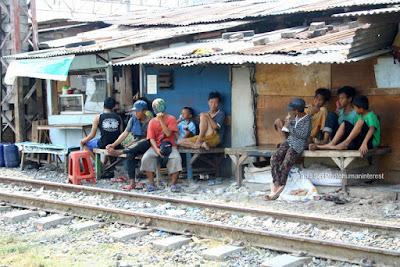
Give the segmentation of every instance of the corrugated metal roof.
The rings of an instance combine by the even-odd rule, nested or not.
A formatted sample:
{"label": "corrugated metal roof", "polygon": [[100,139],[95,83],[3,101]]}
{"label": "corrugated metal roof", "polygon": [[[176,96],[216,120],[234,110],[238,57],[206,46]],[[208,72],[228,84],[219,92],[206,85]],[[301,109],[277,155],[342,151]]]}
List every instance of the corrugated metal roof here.
{"label": "corrugated metal roof", "polygon": [[[27,58],[41,58],[72,54],[88,53],[92,52],[103,51],[124,47],[127,47],[162,40],[199,33],[217,31],[223,29],[227,29],[250,23],[249,21],[230,21],[232,22],[227,22],[211,24],[205,24],[166,28],[164,27],[153,27],[149,28],[143,27],[133,27],[113,25],[109,27],[79,34],[74,37],[70,37],[41,43],[54,48],[24,53],[6,56],[3,58],[14,58],[18,59]],[[68,44],[76,43],[89,40],[96,40],[96,44],[70,48],[63,47]]]}
{"label": "corrugated metal roof", "polygon": [[351,12],[336,14],[332,15],[332,17],[353,17],[368,16],[386,14],[392,14],[399,13],[400,11],[400,7],[396,6],[396,7],[383,8],[377,9],[367,10],[363,11]]}
{"label": "corrugated metal roof", "polygon": [[233,1],[180,8],[170,9],[170,10],[145,13],[133,13],[130,15],[126,15],[115,18],[106,18],[102,19],[104,22],[112,24],[120,24],[136,26],[151,25],[188,25],[200,23],[208,23],[222,21],[264,17],[295,13],[299,13],[320,11],[324,11],[333,9],[357,6],[383,5],[392,4],[400,4],[400,1],[388,0],[384,1],[380,0],[354,0],[350,1],[346,0],[267,0],[263,1]]}
{"label": "corrugated metal roof", "polygon": [[163,58],[161,57],[155,58],[151,56],[147,56],[113,64],[114,66],[146,64],[165,65],[165,66],[178,65],[185,67],[197,65],[212,64],[237,65],[250,64],[289,64],[302,65],[306,66],[312,64],[339,64],[351,62],[355,62],[377,56],[386,54],[392,50],[387,49],[365,54],[365,55],[349,59],[342,53],[338,51],[326,54],[309,54],[293,56],[274,54],[269,54],[260,56],[246,55],[234,55],[230,54],[222,55],[223,54],[206,57],[190,58],[183,59]]}
{"label": "corrugated metal roof", "polygon": [[[383,25],[373,25],[367,24],[353,29],[349,29],[318,37],[304,40],[292,38],[290,39],[281,39],[262,45],[253,45],[253,39],[259,39],[259,35],[246,39],[234,42],[220,39],[193,43],[174,48],[165,49],[151,53],[147,55],[139,54],[130,59],[114,61],[112,65],[158,64],[163,65],[172,65],[179,64],[183,66],[187,66],[205,64],[252,64],[256,63],[269,64],[291,64],[308,65],[314,63],[341,63],[357,61],[366,58],[387,53],[387,43],[387,39],[379,42],[374,37],[380,35],[381,30],[387,29],[394,32],[390,27]],[[200,55],[192,54],[198,48],[205,49],[216,48],[218,52]],[[273,36],[276,32],[272,32],[268,35]],[[360,39],[358,36],[364,36]]]}

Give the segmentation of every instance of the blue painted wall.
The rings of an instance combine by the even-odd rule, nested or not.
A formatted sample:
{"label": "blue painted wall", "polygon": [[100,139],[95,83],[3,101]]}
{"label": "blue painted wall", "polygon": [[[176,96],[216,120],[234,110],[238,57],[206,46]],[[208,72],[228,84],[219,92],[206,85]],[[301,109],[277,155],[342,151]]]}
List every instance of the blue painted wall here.
{"label": "blue painted wall", "polygon": [[[231,97],[230,68],[226,65],[213,65],[215,66],[201,67],[202,66],[187,67],[164,68],[147,66],[144,70],[144,75],[156,75],[159,71],[168,70],[173,70],[174,90],[159,90],[157,87],[157,94],[146,94],[146,89],[144,93],[147,99],[151,101],[157,98],[163,98],[167,105],[166,112],[178,118],[184,106],[188,106],[193,108],[196,116],[203,112],[210,110],[207,103],[209,93],[215,91],[221,92],[222,98],[220,109],[224,111],[227,116],[231,116]],[[223,146],[230,146],[231,142],[231,133],[230,126],[227,126],[224,138]]]}

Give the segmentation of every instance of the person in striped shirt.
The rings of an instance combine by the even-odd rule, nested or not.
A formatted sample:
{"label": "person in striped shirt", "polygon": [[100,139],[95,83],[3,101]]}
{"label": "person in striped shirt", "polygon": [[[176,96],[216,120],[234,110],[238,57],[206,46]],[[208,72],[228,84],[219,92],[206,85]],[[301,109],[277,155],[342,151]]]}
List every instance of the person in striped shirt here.
{"label": "person in striped shirt", "polygon": [[287,139],[278,145],[278,149],[271,158],[271,172],[274,186],[271,190],[271,194],[265,194],[264,199],[268,201],[277,199],[285,187],[288,175],[291,168],[300,155],[306,147],[307,141],[311,133],[312,125],[310,116],[304,112],[305,106],[305,101],[299,98],[295,98],[286,106],[286,110],[290,112],[290,116],[286,117],[284,125],[288,131],[288,135]]}

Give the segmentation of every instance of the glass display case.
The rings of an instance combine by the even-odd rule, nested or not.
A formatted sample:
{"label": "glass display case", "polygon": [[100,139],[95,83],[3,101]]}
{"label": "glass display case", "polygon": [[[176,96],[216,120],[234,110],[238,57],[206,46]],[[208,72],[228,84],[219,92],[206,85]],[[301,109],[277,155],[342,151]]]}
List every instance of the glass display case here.
{"label": "glass display case", "polygon": [[59,95],[59,108],[60,114],[80,114],[84,113],[84,95],[82,94],[68,94],[64,95]]}

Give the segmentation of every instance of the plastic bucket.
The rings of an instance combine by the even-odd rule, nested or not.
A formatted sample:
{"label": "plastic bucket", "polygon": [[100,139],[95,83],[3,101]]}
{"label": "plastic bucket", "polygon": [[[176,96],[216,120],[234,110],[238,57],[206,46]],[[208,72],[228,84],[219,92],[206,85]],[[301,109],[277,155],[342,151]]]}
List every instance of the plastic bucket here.
{"label": "plastic bucket", "polygon": [[4,155],[3,144],[0,144],[0,167],[5,167]]}
{"label": "plastic bucket", "polygon": [[19,159],[19,155],[18,148],[16,145],[12,144],[5,144],[3,147],[4,155],[4,159],[5,165],[7,168],[18,167],[20,163]]}

